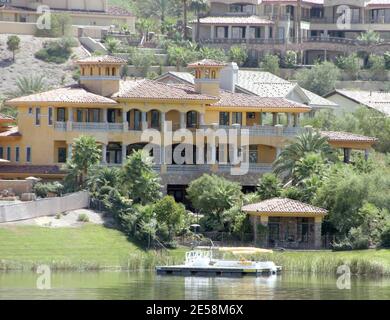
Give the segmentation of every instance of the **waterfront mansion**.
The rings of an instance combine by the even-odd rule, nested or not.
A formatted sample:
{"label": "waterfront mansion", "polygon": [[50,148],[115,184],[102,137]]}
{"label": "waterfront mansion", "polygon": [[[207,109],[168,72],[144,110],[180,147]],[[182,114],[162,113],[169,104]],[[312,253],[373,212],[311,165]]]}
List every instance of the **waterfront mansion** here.
{"label": "waterfront mansion", "polygon": [[[76,62],[80,69],[80,83],[6,101],[6,105],[16,107],[18,111],[17,126],[3,128],[0,133],[0,158],[10,161],[0,166],[0,178],[23,178],[29,176],[36,176],[46,179],[57,179],[63,177],[62,165],[72,156],[72,146],[74,139],[82,135],[91,135],[98,141],[102,151],[102,165],[120,166],[132,151],[142,148],[149,142],[143,139],[143,132],[148,129],[161,134],[161,140],[158,146],[152,150],[156,171],[160,172],[165,191],[180,198],[189,182],[205,173],[214,173],[239,182],[248,190],[254,188],[262,174],[272,171],[272,164],[285,146],[293,141],[295,137],[306,130],[313,130],[309,127],[303,128],[299,124],[303,115],[311,111],[311,106],[280,97],[261,97],[256,95],[235,92],[234,86],[226,89],[225,81],[220,81],[221,73],[224,80],[235,77],[233,64],[226,64],[211,60],[204,60],[192,63],[188,67],[193,71],[194,83],[166,83],[154,80],[121,80],[120,69],[127,62],[115,56],[93,56]],[[231,161],[229,146],[216,144],[215,148],[207,149],[207,154],[211,154],[212,162],[199,163],[186,157],[184,163],[174,160],[175,151],[182,143],[183,139],[175,134],[168,139],[167,127],[174,131],[181,129],[187,132],[194,132],[198,129],[233,129],[240,134],[245,131],[247,142],[239,148],[245,148],[249,165],[245,174],[239,175],[232,174],[232,169],[236,164]],[[322,132],[334,148],[344,148],[344,158],[348,163],[351,149],[360,149],[367,155],[376,139],[340,132]],[[201,139],[207,139],[208,132]],[[194,155],[199,151],[194,147]],[[188,151],[182,149],[180,155]],[[167,152],[168,147],[174,152]]]}

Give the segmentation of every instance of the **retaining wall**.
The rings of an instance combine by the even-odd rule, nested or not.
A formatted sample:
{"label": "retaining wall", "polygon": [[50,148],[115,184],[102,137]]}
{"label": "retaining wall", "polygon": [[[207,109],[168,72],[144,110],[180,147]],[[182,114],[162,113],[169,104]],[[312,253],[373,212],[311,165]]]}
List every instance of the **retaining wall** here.
{"label": "retaining wall", "polygon": [[0,206],[0,223],[16,221],[30,219],[45,216],[51,216],[68,211],[86,208],[89,206],[89,193],[84,191],[82,192],[75,193],[60,197],[41,199],[34,201]]}

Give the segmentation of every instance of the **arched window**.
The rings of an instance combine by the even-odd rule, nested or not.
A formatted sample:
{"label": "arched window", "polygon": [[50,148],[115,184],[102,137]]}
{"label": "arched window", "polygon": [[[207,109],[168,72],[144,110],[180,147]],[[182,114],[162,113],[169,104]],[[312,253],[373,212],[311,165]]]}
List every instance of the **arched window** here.
{"label": "arched window", "polygon": [[108,67],[106,67],[105,71],[105,75],[108,76],[110,75],[110,68]]}
{"label": "arched window", "polygon": [[116,75],[116,71],[114,66],[112,69],[112,76],[115,76]]}
{"label": "arched window", "polygon": [[160,127],[160,112],[156,110],[152,110],[151,113],[151,128],[155,129],[159,129]]}
{"label": "arched window", "polygon": [[195,111],[191,111],[187,112],[187,128],[195,128],[197,127],[198,119],[198,113]]}

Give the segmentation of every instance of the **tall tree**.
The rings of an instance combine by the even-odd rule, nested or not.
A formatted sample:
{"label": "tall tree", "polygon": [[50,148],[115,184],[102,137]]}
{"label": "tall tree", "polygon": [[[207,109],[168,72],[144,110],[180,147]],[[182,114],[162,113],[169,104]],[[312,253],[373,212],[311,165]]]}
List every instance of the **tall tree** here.
{"label": "tall tree", "polygon": [[157,201],[162,196],[161,191],[160,176],[153,170],[153,159],[145,150],[140,150],[132,153],[128,158],[123,168],[124,186],[130,198],[136,203],[146,204]]}
{"label": "tall tree", "polygon": [[15,61],[15,57],[16,51],[20,49],[20,39],[19,37],[15,35],[12,35],[8,37],[7,42],[7,49],[12,52],[13,56],[13,61]]}
{"label": "tall tree", "polygon": [[283,150],[274,164],[274,172],[288,181],[293,177],[293,173],[296,166],[297,162],[304,158],[307,153],[320,153],[325,161],[326,160],[333,161],[335,156],[334,155],[334,151],[328,143],[326,137],[322,137],[318,132],[309,131],[304,133],[297,137],[296,141],[288,146]]}
{"label": "tall tree", "polygon": [[79,186],[83,187],[88,176],[89,170],[100,163],[101,157],[102,152],[96,141],[94,137],[90,136],[81,136],[74,140],[72,154],[72,159],[68,161],[67,165],[69,169],[71,169],[77,178],[77,182]]}
{"label": "tall tree", "polygon": [[196,32],[196,37],[195,39],[197,43],[199,41],[200,31],[200,22],[201,14],[207,10],[208,8],[208,1],[206,0],[191,0],[190,9],[196,12],[197,19]]}

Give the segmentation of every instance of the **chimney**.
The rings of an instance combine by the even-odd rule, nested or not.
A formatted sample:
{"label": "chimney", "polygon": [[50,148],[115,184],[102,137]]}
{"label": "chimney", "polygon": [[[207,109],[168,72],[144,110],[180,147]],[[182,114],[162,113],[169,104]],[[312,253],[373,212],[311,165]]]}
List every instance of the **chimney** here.
{"label": "chimney", "polygon": [[238,73],[239,69],[238,65],[234,62],[229,62],[226,67],[221,70],[220,77],[220,88],[234,93],[235,91],[235,87],[238,81]]}

